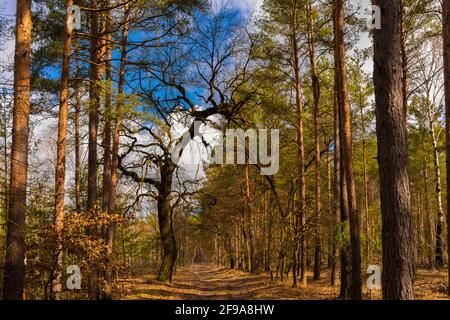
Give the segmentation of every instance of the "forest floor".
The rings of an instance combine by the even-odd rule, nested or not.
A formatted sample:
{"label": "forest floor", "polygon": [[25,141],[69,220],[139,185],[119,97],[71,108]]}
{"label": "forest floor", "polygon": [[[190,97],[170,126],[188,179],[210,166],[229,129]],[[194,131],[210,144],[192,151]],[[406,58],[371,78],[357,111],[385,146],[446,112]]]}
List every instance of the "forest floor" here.
{"label": "forest floor", "polygon": [[[175,274],[173,284],[162,284],[156,281],[154,273],[131,279],[121,279],[116,282],[113,299],[132,300],[153,299],[176,300],[299,300],[326,300],[337,299],[338,293],[338,288],[329,285],[329,275],[327,270],[323,270],[322,279],[318,281],[312,281],[312,274],[308,274],[308,287],[291,288],[291,279],[282,282],[273,280],[266,274],[251,275],[244,272],[232,270],[211,265],[195,265],[179,269]],[[433,270],[420,269],[416,272],[416,299],[447,299],[445,285],[447,280],[446,273]],[[380,299],[382,294],[378,291],[374,291],[371,299]],[[368,290],[364,287],[364,299],[370,299]]]}

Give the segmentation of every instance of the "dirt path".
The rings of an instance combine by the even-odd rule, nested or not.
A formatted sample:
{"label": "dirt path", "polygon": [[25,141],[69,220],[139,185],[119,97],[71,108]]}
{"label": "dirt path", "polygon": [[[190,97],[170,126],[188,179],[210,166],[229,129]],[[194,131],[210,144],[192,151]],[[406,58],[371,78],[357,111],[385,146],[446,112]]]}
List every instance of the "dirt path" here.
{"label": "dirt path", "polygon": [[[135,279],[123,279],[116,282],[113,298],[126,300],[159,299],[182,300],[285,300],[293,299],[298,300],[312,300],[335,299],[338,295],[338,288],[329,286],[329,276],[325,269],[322,280],[313,282],[312,275],[308,274],[308,287],[295,289],[291,288],[291,280],[283,282],[271,281],[267,274],[252,275],[242,272],[210,265],[194,265],[189,267],[179,269],[175,274],[173,284],[162,284],[156,281],[154,275],[148,275]],[[416,299],[445,299],[445,285],[446,280],[445,273],[419,270],[416,281]],[[373,299],[381,299],[380,292],[375,292]],[[368,298],[367,292],[364,288],[365,298]]]}
{"label": "dirt path", "polygon": [[289,283],[279,283],[272,281],[266,274],[252,275],[239,271],[231,270],[209,265],[194,265],[187,268],[182,268],[175,274],[173,283],[169,284],[162,284],[157,282],[153,276],[146,276],[141,279],[137,279],[121,280],[116,283],[116,290],[115,299],[171,299],[176,300],[180,299],[197,300],[234,300],[273,299],[331,299],[337,294],[337,289],[329,287],[323,288],[319,291],[316,289],[320,286],[320,282],[315,283],[308,288],[294,289],[290,288]]}

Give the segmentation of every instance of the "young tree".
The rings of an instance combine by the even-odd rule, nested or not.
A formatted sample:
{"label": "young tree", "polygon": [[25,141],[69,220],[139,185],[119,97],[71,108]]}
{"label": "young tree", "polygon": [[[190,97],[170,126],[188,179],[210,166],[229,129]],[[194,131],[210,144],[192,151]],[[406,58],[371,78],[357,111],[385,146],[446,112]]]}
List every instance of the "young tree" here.
{"label": "young tree", "polygon": [[[71,47],[73,26],[73,12],[67,11],[66,18],[65,41],[62,54],[62,62],[60,96],[58,131],[57,150],[57,155],[55,173],[55,206],[54,225],[55,239],[54,262],[55,263],[53,273],[52,295],[54,299],[59,300],[62,288],[61,282],[62,276],[62,262],[63,244],[62,246],[64,211],[65,181],[66,147],[67,143],[68,112],[69,104],[69,88],[70,66]],[[67,0],[67,8],[71,8],[73,4],[73,0]]]}
{"label": "young tree", "polygon": [[90,14],[90,70],[89,78],[90,83],[89,94],[90,99],[89,104],[89,129],[88,152],[88,180],[87,203],[87,210],[92,213],[96,210],[97,192],[97,138],[99,117],[100,91],[99,83],[102,78],[101,67],[103,54],[102,51],[102,42],[99,38],[100,31],[103,31],[99,27],[99,18],[102,14],[98,12],[99,6],[97,0],[92,0],[92,6]]}
{"label": "young tree", "polygon": [[28,158],[29,121],[30,111],[30,59],[32,24],[32,17],[31,8],[32,0],[18,0],[16,8],[15,54],[14,65],[14,96],[13,119],[13,133],[11,159],[10,188],[7,229],[6,250],[3,290],[3,300],[18,300],[22,298],[23,291],[25,247],[24,236],[26,205]]}
{"label": "young tree", "polygon": [[409,99],[413,90],[410,86],[410,79],[413,75],[412,67],[414,63],[411,61],[418,52],[420,47],[419,45],[422,39],[418,35],[418,30],[423,26],[428,24],[432,16],[434,0],[402,0],[399,2],[400,8],[400,42],[401,50],[402,84],[402,90],[404,121],[407,128],[408,128],[408,107]]}
{"label": "young tree", "polygon": [[368,149],[369,145],[368,141],[369,133],[368,127],[370,128],[372,121],[371,113],[367,112],[367,108],[369,104],[368,100],[373,94],[373,89],[371,75],[364,71],[364,66],[368,52],[362,51],[356,51],[354,55],[351,59],[351,64],[349,68],[349,88],[351,100],[351,104],[359,118],[357,122],[357,130],[359,134],[355,135],[356,140],[361,143],[361,150],[360,154],[362,158],[363,209],[364,208],[363,212],[366,241],[365,251],[369,264],[371,260],[371,245],[372,241],[371,230],[371,224],[369,210],[369,200],[370,184],[368,171],[370,167],[368,155]]}
{"label": "young tree", "polygon": [[408,154],[402,97],[400,31],[400,9],[398,0],[390,1],[375,0],[373,4],[379,6],[382,12],[381,21],[381,29],[374,30],[374,74],[378,151],[382,221],[383,261],[383,278],[382,283],[384,299],[414,299],[413,277],[412,222],[408,168]]}
{"label": "young tree", "polygon": [[425,127],[431,141],[433,163],[435,179],[435,194],[437,214],[433,217],[437,217],[436,226],[434,253],[435,265],[439,268],[443,266],[444,262],[443,251],[444,239],[443,232],[444,234],[443,226],[444,222],[442,198],[442,190],[439,147],[440,127],[439,120],[441,113],[440,99],[442,92],[442,55],[440,49],[440,44],[433,40],[426,42],[422,49],[423,53],[416,65],[420,80],[420,96],[416,96],[422,108],[420,112],[425,118]]}

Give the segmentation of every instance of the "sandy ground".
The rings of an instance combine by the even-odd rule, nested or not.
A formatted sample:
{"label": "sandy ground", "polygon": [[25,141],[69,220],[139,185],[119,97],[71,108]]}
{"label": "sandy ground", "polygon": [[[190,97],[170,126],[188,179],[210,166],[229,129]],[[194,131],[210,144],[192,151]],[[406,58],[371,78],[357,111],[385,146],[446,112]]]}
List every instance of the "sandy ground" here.
{"label": "sandy ground", "polygon": [[[338,295],[338,288],[329,286],[329,274],[325,269],[321,281],[312,281],[312,274],[308,275],[308,287],[291,288],[291,280],[285,281],[271,281],[269,276],[265,274],[252,275],[242,272],[210,265],[195,265],[179,269],[175,274],[173,284],[163,284],[156,282],[154,274],[148,275],[134,279],[121,279],[116,282],[113,299],[136,300],[151,299],[186,300],[285,300],[309,300],[336,299]],[[417,299],[447,299],[445,292],[447,278],[445,273],[431,270],[418,270],[415,286]],[[364,287],[364,299],[380,299],[382,294],[378,291],[372,291],[372,298]]]}

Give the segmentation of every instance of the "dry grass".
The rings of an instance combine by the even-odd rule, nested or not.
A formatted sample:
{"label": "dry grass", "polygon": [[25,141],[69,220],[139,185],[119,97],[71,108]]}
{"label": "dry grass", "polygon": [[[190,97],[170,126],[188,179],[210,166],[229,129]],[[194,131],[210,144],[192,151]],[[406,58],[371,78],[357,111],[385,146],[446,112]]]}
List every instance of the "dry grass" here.
{"label": "dry grass", "polygon": [[[120,280],[116,282],[114,298],[128,300],[156,299],[173,300],[296,300],[325,300],[336,299],[338,295],[338,287],[330,287],[328,272],[324,271],[321,281],[312,281],[312,275],[308,274],[308,284],[306,288],[300,287],[296,289],[291,288],[291,281],[273,281],[265,274],[252,275],[239,271],[208,265],[195,265],[188,268],[181,268],[175,275],[173,283],[169,284],[162,284],[156,281],[154,275],[148,275],[135,279]],[[421,269],[417,271],[416,290],[417,299],[448,299],[445,292],[447,278],[445,272]],[[381,293],[377,291],[372,293],[372,299],[381,299]],[[364,299],[370,298],[368,290],[364,287]]]}

